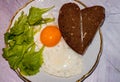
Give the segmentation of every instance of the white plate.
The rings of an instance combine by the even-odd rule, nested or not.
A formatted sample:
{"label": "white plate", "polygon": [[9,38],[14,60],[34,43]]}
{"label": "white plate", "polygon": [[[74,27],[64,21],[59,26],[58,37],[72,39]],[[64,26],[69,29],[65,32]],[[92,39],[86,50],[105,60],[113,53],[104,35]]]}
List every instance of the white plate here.
{"label": "white plate", "polygon": [[[99,61],[101,55],[102,49],[102,35],[100,30],[99,30],[96,35],[92,43],[91,44],[88,48],[86,52],[82,58],[84,67],[83,68],[82,73],[79,75],[73,77],[67,78],[62,78],[50,75],[46,73],[41,70],[38,74],[30,77],[26,77],[33,82],[74,82],[78,80],[79,78],[81,82],[81,80],[83,80],[93,72],[97,65]],[[13,25],[15,20],[17,20],[21,13],[21,11],[23,11],[28,14],[30,7],[32,6],[41,8],[50,7],[54,5],[56,7],[54,8],[50,11],[48,12],[52,12],[54,17],[57,19],[55,20],[57,24],[58,13],[59,15],[59,10],[64,3],[71,2],[75,2],[72,0],[58,0],[60,1],[56,0],[34,0],[36,1],[32,1],[26,4],[23,8],[19,10],[13,18],[13,19],[10,26],[10,28],[12,24]],[[82,6],[79,7],[83,8]]]}

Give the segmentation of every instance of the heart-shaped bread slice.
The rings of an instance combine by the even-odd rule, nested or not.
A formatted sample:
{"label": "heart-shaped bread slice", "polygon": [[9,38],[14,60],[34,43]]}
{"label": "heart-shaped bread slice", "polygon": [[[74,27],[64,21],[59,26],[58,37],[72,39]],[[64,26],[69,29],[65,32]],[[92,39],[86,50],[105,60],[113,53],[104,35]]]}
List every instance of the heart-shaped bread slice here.
{"label": "heart-shaped bread slice", "polygon": [[79,6],[77,4],[73,3],[67,3],[63,5],[60,10],[58,20],[59,28],[63,37],[66,42],[73,50],[82,55],[83,55],[87,48],[89,46],[93,39],[98,29],[99,29],[103,22],[105,18],[105,9],[103,7],[99,6],[95,6],[86,8],[82,10],[80,10]]}

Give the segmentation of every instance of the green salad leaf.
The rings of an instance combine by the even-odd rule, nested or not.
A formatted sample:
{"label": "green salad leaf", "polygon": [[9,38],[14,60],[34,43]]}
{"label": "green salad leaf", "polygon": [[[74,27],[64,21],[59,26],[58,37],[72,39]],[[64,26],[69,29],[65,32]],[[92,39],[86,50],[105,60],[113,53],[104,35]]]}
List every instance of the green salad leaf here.
{"label": "green salad leaf", "polygon": [[11,48],[12,47],[5,48],[3,49],[4,53],[3,52],[3,57],[7,59],[9,63],[11,68],[13,69],[17,69],[18,65],[19,65],[20,61],[22,58],[25,51],[26,46],[22,45],[15,45],[15,46]]}
{"label": "green salad leaf", "polygon": [[[24,15],[24,12],[22,12],[20,17],[19,17],[17,22],[16,20],[14,25],[10,30],[11,34],[15,35],[19,35],[19,34],[23,33],[27,23],[27,15]],[[28,25],[27,24],[27,26],[28,26]]]}
{"label": "green salad leaf", "polygon": [[34,41],[35,27],[34,29],[35,24],[39,23],[39,25],[54,21],[54,19],[50,18],[42,18],[42,14],[46,13],[48,11],[54,7],[40,9],[40,8],[31,7],[30,10],[30,11],[28,16],[22,12],[18,19],[19,20],[16,20],[14,24],[4,35],[5,44],[8,45],[4,48],[3,49],[3,57],[8,61],[10,66],[13,70],[20,69],[20,72],[25,75],[29,75],[27,76],[33,75],[39,72],[39,70],[43,62],[43,58],[42,56],[44,48],[44,46],[39,50],[38,51],[34,50],[36,49],[36,45]]}
{"label": "green salad leaf", "polygon": [[51,22],[55,20],[55,18],[43,18],[45,19],[41,19],[43,20],[38,23],[40,24],[45,24]]}
{"label": "green salad leaf", "polygon": [[43,62],[42,51],[43,53],[44,47],[42,47],[39,51],[35,52],[35,45],[33,45],[30,50],[30,51],[27,52],[24,56],[24,58],[21,63],[19,67],[21,71],[22,74],[27,75],[33,75],[37,73],[38,71],[39,73],[39,66],[40,68]]}
{"label": "green salad leaf", "polygon": [[43,20],[42,15],[52,9],[54,6],[53,7],[40,9],[41,8],[32,7],[30,8],[28,17],[28,21],[30,25],[34,25],[38,24]]}

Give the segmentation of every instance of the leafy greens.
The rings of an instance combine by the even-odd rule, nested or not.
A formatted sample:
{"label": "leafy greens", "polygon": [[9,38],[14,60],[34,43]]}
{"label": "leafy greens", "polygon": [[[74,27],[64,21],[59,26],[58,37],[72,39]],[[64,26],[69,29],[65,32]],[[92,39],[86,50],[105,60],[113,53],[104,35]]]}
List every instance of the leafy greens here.
{"label": "leafy greens", "polygon": [[40,22],[45,20],[42,18],[42,14],[43,14],[52,9],[54,6],[53,6],[49,8],[43,8],[43,9],[32,7],[31,8],[29,11],[28,20],[29,24],[32,25],[36,25],[40,23]]}
{"label": "leafy greens", "polygon": [[40,8],[31,7],[29,11],[29,15],[27,16],[23,11],[17,21],[16,20],[14,24],[9,30],[9,31],[4,34],[5,44],[7,45],[6,48],[3,48],[3,56],[9,63],[10,67],[14,70],[19,69],[22,74],[27,75],[33,75],[39,72],[39,68],[40,68],[43,62],[43,59],[42,54],[44,49],[44,45],[40,50],[37,51],[35,50],[36,46],[34,42],[34,33],[35,35],[34,29],[34,25],[39,25],[53,21],[53,19],[49,18],[42,18],[42,14],[43,14],[52,9],[54,7],[40,9]]}

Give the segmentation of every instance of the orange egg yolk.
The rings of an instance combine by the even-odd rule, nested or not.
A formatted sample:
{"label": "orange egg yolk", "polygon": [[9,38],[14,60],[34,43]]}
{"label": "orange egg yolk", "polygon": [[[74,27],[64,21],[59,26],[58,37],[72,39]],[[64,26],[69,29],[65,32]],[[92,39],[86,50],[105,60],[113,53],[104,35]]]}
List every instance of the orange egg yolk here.
{"label": "orange egg yolk", "polygon": [[48,47],[52,47],[56,45],[60,40],[61,39],[61,35],[60,31],[57,26],[49,26],[45,27],[42,31],[40,35],[40,39],[43,44]]}

